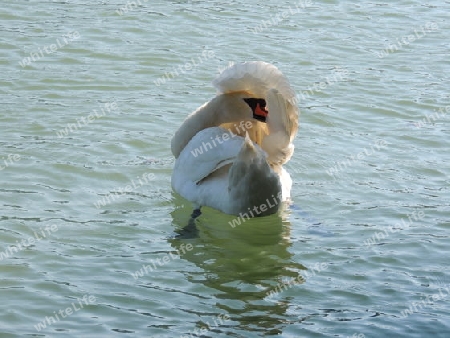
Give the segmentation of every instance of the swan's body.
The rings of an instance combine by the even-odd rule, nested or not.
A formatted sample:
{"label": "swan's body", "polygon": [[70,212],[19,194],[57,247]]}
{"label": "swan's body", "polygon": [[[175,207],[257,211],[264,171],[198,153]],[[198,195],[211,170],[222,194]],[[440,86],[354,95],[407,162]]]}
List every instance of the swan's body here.
{"label": "swan's body", "polygon": [[172,188],[197,206],[210,206],[229,214],[259,216],[275,213],[282,202],[290,198],[291,178],[282,166],[292,156],[294,148],[292,142],[298,127],[298,114],[294,105],[295,95],[286,79],[275,66],[262,62],[248,62],[228,67],[213,83],[219,91],[217,96],[189,115],[172,139],[171,148],[176,160],[172,178]]}

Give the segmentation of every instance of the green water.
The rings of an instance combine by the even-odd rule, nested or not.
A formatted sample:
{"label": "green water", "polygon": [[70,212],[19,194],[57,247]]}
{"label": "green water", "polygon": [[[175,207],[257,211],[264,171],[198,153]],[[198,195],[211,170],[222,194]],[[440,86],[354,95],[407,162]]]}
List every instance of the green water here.
{"label": "green water", "polygon": [[[264,337],[449,337],[450,283],[448,268],[450,214],[449,169],[449,22],[450,4],[440,0],[353,4],[349,1],[309,1],[264,3],[257,1],[141,1],[137,7],[120,1],[7,1],[0,11],[1,40],[0,185],[0,336],[79,337]],[[292,205],[280,215],[250,220],[232,229],[228,223],[234,218],[206,208],[194,226],[187,227],[192,206],[170,190],[170,178],[173,164],[169,140],[187,114],[215,95],[211,80],[231,61],[260,60],[276,64],[290,80],[298,95],[301,116],[295,155],[286,166],[293,179]]]}

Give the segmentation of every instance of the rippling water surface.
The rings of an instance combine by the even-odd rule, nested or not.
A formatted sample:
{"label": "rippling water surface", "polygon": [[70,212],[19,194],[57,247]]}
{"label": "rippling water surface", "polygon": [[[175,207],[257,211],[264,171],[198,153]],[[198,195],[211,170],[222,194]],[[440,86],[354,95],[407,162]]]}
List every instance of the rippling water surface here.
{"label": "rippling water surface", "polygon": [[[448,268],[450,212],[449,100],[449,3],[441,0],[355,3],[348,1],[184,1],[136,1],[137,6],[119,1],[20,1],[5,3],[0,11],[1,42],[0,183],[0,336],[145,337],[449,337],[450,279]],[[298,93],[301,127],[295,142],[296,154],[286,166],[293,178],[292,205],[279,215],[250,220],[232,229],[228,223],[234,218],[210,209],[188,227],[192,205],[171,192],[170,177],[173,164],[169,140],[186,115],[216,94],[210,82],[230,61],[263,60],[278,65]]]}

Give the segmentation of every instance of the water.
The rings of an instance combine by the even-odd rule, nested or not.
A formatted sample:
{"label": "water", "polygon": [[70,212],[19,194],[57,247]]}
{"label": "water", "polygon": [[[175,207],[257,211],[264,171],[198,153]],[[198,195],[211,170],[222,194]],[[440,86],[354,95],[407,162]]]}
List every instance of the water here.
{"label": "water", "polygon": [[[352,4],[348,1],[310,1],[263,3],[255,1],[147,1],[117,13],[127,3],[115,0],[108,2],[8,1],[1,11],[1,84],[0,185],[1,294],[0,331],[2,337],[28,336],[165,337],[262,337],[447,337],[450,333],[449,317],[450,285],[448,266],[450,212],[448,139],[449,135],[449,4],[441,1]],[[301,117],[294,158],[286,165],[293,179],[292,204],[282,215],[250,220],[232,229],[228,223],[234,218],[206,208],[194,227],[186,229],[192,205],[170,191],[172,160],[169,140],[186,115],[216,94],[210,82],[229,61],[262,60],[276,64],[291,81],[298,94]]]}

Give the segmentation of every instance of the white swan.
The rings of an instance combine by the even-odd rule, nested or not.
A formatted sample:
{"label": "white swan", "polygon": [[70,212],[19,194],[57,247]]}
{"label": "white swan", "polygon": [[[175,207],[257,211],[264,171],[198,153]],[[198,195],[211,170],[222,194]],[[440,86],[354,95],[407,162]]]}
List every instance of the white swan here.
{"label": "white swan", "polygon": [[172,177],[172,186],[175,191],[199,207],[208,206],[229,214],[251,217],[268,215],[277,212],[281,202],[289,199],[292,182],[289,175],[282,166],[291,158],[294,148],[292,141],[298,129],[298,113],[295,103],[295,94],[284,75],[273,65],[259,61],[235,64],[224,70],[213,83],[218,90],[217,96],[190,114],[175,134],[171,143],[171,150],[176,159]]}

